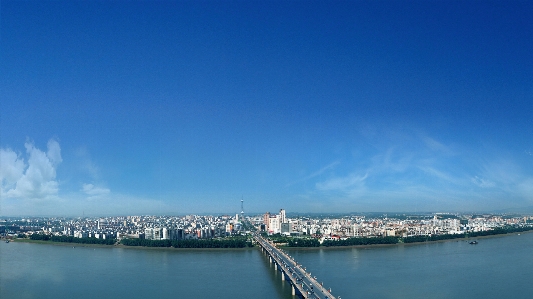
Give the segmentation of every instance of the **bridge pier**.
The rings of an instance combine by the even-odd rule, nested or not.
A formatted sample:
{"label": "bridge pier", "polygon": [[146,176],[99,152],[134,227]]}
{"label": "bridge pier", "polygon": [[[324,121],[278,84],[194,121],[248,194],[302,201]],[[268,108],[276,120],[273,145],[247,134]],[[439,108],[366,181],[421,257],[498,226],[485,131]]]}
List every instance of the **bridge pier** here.
{"label": "bridge pier", "polygon": [[[289,256],[282,250],[265,240],[260,235],[255,235],[254,237],[260,245],[263,253],[268,256],[270,264],[274,264],[275,271],[281,271],[281,277],[282,283],[288,282],[291,287],[291,293],[293,297],[305,299],[311,296],[314,298],[334,298],[331,292],[331,288],[328,290],[323,287],[323,282],[318,282],[316,278],[314,278],[310,272],[308,273],[302,265],[298,264],[294,258]],[[304,286],[310,287],[312,285],[318,286],[314,290],[315,294],[311,295],[307,292],[311,291]],[[294,266],[294,273],[291,271]]]}

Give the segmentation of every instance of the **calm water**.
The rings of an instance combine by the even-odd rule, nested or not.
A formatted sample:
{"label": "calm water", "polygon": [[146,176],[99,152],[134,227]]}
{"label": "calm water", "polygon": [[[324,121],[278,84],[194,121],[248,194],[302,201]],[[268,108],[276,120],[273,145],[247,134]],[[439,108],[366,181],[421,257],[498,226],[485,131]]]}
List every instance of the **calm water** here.
{"label": "calm water", "polygon": [[[0,247],[0,298],[163,298],[292,298],[289,285],[283,282],[265,257],[257,249],[213,251],[184,251],[58,246],[12,242],[8,244],[1,242]],[[289,250],[290,254],[333,290],[333,294],[347,298],[533,298],[533,233],[518,235],[481,239],[478,245],[471,245],[464,241],[454,241],[430,244],[358,249]]]}

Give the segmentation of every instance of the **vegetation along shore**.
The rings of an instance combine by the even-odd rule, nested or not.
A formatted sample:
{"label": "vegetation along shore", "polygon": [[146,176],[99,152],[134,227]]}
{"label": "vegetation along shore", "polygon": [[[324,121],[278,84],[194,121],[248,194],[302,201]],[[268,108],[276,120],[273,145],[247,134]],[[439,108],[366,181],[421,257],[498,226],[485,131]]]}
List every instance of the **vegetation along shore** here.
{"label": "vegetation along shore", "polygon": [[[74,244],[87,245],[137,247],[160,248],[186,248],[191,249],[232,248],[246,248],[254,246],[250,238],[243,236],[235,236],[223,238],[209,239],[169,240],[125,239],[120,240],[114,239],[80,238],[76,238],[69,236],[55,236],[51,235],[34,233],[27,238],[20,238],[16,241],[23,241],[47,244]],[[268,236],[272,241],[280,246],[304,248],[359,246],[388,245],[431,242],[493,236],[522,232],[533,231],[533,227],[504,227],[486,231],[474,232],[466,234],[450,234],[427,236],[397,237],[388,236],[386,237],[355,237],[338,240],[324,240],[321,244],[317,238],[295,238],[278,235]]]}

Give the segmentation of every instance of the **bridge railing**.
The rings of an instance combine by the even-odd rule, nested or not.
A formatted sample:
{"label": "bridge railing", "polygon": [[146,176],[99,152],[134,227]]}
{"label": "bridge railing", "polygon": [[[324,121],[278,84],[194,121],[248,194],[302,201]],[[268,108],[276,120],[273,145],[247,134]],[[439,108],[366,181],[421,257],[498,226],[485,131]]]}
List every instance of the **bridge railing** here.
{"label": "bridge railing", "polygon": [[295,282],[294,272],[289,271],[280,258],[276,256],[280,254],[288,261],[292,262],[294,268],[299,270],[300,273],[306,276],[308,281],[319,289],[321,293],[325,294],[329,298],[335,298],[330,291],[325,288],[322,283],[318,283],[318,281],[300,265],[297,261],[282,250],[278,248],[271,242],[258,235],[254,235],[254,239],[260,244],[260,246],[269,252],[270,257],[274,259],[277,264],[282,268],[284,273],[289,279],[294,288],[294,285],[302,295],[302,296],[306,297],[308,296],[307,292],[303,287],[303,286]]}
{"label": "bridge railing", "polygon": [[[276,256],[276,254],[280,250],[277,248],[272,244],[266,240],[262,239],[264,238],[257,237],[257,240],[260,245],[268,252],[270,257],[273,258],[277,265],[283,269],[284,275],[286,275],[288,279],[291,283],[292,287],[294,287],[299,291],[302,296],[307,297],[306,294],[307,295],[306,291],[301,284],[298,284],[295,280],[294,274],[290,275],[290,272],[281,260],[281,259]],[[276,253],[272,251],[275,249]]]}

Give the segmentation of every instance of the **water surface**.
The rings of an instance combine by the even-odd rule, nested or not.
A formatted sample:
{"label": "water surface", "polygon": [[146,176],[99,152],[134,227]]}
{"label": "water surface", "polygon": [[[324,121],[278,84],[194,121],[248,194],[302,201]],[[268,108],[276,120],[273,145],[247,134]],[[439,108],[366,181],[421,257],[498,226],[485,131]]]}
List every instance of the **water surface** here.
{"label": "water surface", "polygon": [[[290,286],[284,282],[265,256],[257,249],[229,250],[157,250],[109,247],[104,248],[61,246],[12,242],[8,244],[3,241],[0,245],[0,298],[157,298],[274,298],[285,299],[292,298]],[[401,245],[386,247],[319,249],[308,250],[294,249],[286,250],[292,255],[338,296],[352,298],[531,298],[533,293],[533,232],[517,235],[480,239],[478,245],[471,245],[464,240],[414,245]]]}

